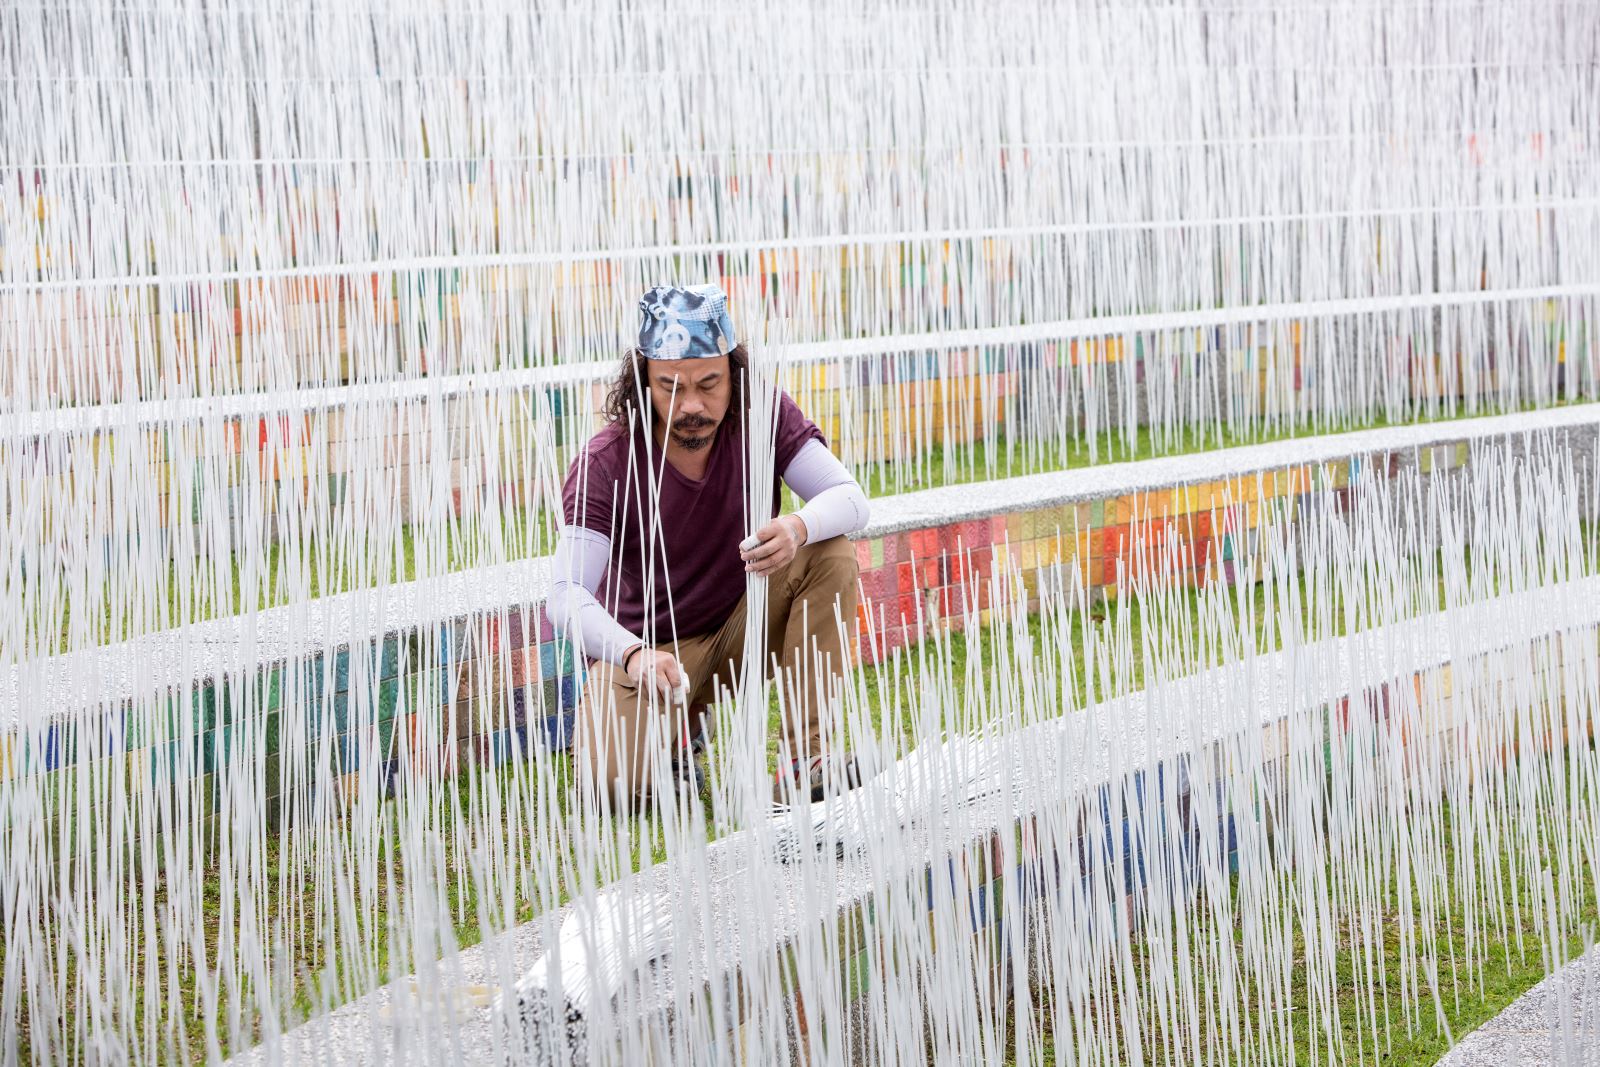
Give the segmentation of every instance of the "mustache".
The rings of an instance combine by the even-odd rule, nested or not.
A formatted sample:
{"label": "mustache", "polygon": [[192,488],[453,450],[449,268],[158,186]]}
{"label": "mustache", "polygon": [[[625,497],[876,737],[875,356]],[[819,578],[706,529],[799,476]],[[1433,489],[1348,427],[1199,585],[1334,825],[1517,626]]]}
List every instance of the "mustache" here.
{"label": "mustache", "polygon": [[683,432],[705,429],[714,425],[714,421],[703,416],[688,416],[675,420],[672,424],[672,430]]}

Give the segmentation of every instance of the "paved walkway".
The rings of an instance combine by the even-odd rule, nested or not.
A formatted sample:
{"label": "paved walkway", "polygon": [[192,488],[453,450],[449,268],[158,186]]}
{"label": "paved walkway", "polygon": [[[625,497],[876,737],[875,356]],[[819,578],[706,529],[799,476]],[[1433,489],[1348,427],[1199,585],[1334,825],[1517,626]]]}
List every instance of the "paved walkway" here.
{"label": "paved walkway", "polygon": [[1545,979],[1486,1024],[1464,1036],[1458,1045],[1438,1061],[1440,1067],[1600,1067],[1600,946]]}

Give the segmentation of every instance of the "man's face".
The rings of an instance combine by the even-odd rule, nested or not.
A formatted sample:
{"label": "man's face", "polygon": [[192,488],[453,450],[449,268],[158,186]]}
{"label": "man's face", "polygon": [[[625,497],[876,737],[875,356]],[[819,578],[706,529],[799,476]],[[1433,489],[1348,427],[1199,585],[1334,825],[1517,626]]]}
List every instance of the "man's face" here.
{"label": "man's face", "polygon": [[670,407],[671,419],[668,430],[673,444],[688,451],[697,451],[710,445],[720,424],[726,415],[731,401],[731,375],[728,357],[720,356],[679,360],[646,360],[651,398],[658,421],[666,421]]}

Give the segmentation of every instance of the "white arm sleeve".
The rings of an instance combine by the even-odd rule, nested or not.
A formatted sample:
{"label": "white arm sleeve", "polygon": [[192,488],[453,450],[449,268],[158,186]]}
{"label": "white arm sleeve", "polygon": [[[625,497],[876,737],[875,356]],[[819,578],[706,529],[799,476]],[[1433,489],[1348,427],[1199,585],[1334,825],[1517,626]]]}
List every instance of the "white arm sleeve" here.
{"label": "white arm sleeve", "polygon": [[805,503],[796,513],[805,525],[808,543],[859,531],[867,525],[869,511],[866,495],[842,463],[819,441],[812,439],[803,446],[783,473],[783,480]]}
{"label": "white arm sleeve", "polygon": [[551,562],[551,582],[545,605],[546,612],[553,626],[569,639],[576,639],[578,653],[621,666],[623,654],[642,640],[619,624],[596,598],[609,559],[610,539],[585,527],[563,526]]}

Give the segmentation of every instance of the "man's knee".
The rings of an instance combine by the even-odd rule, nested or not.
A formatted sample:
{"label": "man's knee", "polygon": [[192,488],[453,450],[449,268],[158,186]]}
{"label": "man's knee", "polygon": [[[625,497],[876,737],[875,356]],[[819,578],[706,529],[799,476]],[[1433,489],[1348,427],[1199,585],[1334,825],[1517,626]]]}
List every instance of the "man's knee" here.
{"label": "man's knee", "polygon": [[608,779],[624,766],[623,749],[633,743],[631,724],[637,712],[637,691],[625,684],[626,674],[610,663],[595,662],[589,666],[575,714],[573,738],[573,754],[577,762],[595,775],[597,781],[609,784]]}
{"label": "man's knee", "polygon": [[854,624],[859,600],[859,568],[854,544],[842,535],[816,544],[803,546],[801,551],[814,550],[803,562],[803,571],[796,576],[795,593],[797,600],[790,611],[804,610],[810,620],[808,626],[817,634],[837,626],[846,637]]}
{"label": "man's knee", "polygon": [[[684,716],[675,714],[671,701],[651,699],[619,666],[599,662],[592,664],[576,714],[573,754],[582,778],[587,778],[594,791],[607,793],[619,809],[630,809],[643,801],[650,790],[657,758],[667,756],[685,728]],[[697,705],[695,718],[710,719],[707,708]]]}
{"label": "man's knee", "polygon": [[637,693],[626,673],[609,662],[595,661],[588,666],[580,700],[580,709],[588,713],[585,718],[592,726],[614,723],[617,718],[631,719],[632,706],[637,703]]}
{"label": "man's knee", "polygon": [[819,542],[806,544],[799,549],[796,558],[802,570],[802,580],[808,579],[811,585],[853,591],[859,576],[859,569],[854,544],[846,537],[841,535]]}

